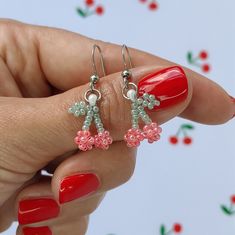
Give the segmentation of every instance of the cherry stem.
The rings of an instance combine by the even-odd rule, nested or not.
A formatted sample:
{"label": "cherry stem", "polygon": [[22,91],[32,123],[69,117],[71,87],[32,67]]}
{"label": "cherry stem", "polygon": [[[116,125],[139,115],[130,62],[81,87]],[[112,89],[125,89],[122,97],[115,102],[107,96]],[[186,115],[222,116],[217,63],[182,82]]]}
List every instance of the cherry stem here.
{"label": "cherry stem", "polygon": [[184,137],[187,137],[188,136],[186,131],[184,130],[186,129],[182,129],[182,130]]}
{"label": "cherry stem", "polygon": [[171,230],[167,232],[166,231],[165,235],[168,235],[172,233],[172,230]]}
{"label": "cherry stem", "polygon": [[179,136],[182,130],[182,127],[180,127],[177,132],[176,135],[176,137],[180,137]]}

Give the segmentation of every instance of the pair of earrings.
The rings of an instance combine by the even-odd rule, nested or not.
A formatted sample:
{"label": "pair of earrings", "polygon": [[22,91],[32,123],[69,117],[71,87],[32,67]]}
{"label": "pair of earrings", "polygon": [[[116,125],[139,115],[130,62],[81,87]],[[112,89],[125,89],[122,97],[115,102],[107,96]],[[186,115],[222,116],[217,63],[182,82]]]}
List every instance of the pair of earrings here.
{"label": "pair of earrings", "polygon": [[[105,70],[104,59],[100,47],[94,44],[92,52],[92,58],[93,74],[90,78],[90,83],[89,88],[84,95],[84,101],[77,102],[73,106],[69,108],[68,112],[72,114],[76,117],[85,116],[85,120],[83,124],[82,130],[78,131],[74,140],[80,150],[85,151],[90,150],[94,147],[106,150],[112,144],[113,140],[109,132],[105,129],[99,114],[99,108],[96,103],[102,98],[101,92],[96,87],[96,85],[100,79],[98,75],[95,60],[95,52],[97,48],[100,55],[100,60],[104,77],[106,75]],[[141,141],[147,139],[150,144],[160,139],[160,134],[163,130],[157,124],[153,122],[145,110],[145,108],[150,110],[160,105],[160,101],[156,99],[154,95],[145,93],[141,96],[138,96],[138,88],[136,84],[131,81],[132,75],[130,69],[132,66],[131,58],[127,46],[123,44],[122,49],[122,55],[125,68],[121,75],[124,83],[122,91],[123,97],[131,102],[132,127],[127,132],[124,137],[128,147],[135,147],[139,146]],[[97,129],[97,133],[95,136],[91,136],[90,127],[93,120]],[[142,131],[139,126],[139,119],[140,117],[145,124]],[[129,69],[126,60],[126,55],[127,53],[129,64]]]}

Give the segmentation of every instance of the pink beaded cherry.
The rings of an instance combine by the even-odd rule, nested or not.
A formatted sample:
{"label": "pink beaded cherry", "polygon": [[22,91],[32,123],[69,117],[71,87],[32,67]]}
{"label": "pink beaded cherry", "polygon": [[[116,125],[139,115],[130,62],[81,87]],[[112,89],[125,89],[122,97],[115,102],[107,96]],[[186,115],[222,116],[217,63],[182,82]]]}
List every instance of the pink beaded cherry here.
{"label": "pink beaded cherry", "polygon": [[145,137],[141,131],[140,129],[131,128],[131,130],[130,128],[126,134],[125,133],[124,139],[127,143],[127,146],[130,147],[137,147],[139,146],[141,141],[143,141]]}
{"label": "pink beaded cherry", "polygon": [[160,138],[160,133],[162,132],[162,128],[157,125],[158,124],[153,122],[150,124],[148,124],[144,126],[143,131],[144,138],[148,140],[149,143],[152,143],[159,140]]}
{"label": "pink beaded cherry", "polygon": [[95,140],[94,142],[94,137],[92,137],[90,131],[84,130],[86,131],[79,131],[77,132],[77,136],[75,138],[75,142],[78,146],[79,149],[83,151],[91,150],[93,147]]}
{"label": "pink beaded cherry", "polygon": [[101,132],[97,134],[94,138],[94,143],[97,149],[98,148],[106,150],[108,149],[110,144],[112,144],[113,141],[111,136],[110,135],[109,131],[103,131],[105,132]]}
{"label": "pink beaded cherry", "polygon": [[[128,130],[129,131],[125,134],[124,139],[127,143],[128,148],[129,147],[135,147],[139,146],[141,141],[145,139],[147,139],[149,143],[152,143],[159,140],[160,138],[160,134],[162,131],[161,127],[158,126],[157,123],[152,122],[151,118],[149,116],[145,111],[144,108],[146,107],[151,110],[156,104],[156,106],[160,105],[160,102],[156,99],[154,95],[150,95],[146,93],[141,97],[137,98],[136,97],[136,90],[132,89],[130,89],[127,93],[127,98],[128,96],[132,103],[132,108],[131,112],[132,116],[132,128]],[[145,124],[142,131],[141,129],[140,129],[138,121],[140,117]]]}

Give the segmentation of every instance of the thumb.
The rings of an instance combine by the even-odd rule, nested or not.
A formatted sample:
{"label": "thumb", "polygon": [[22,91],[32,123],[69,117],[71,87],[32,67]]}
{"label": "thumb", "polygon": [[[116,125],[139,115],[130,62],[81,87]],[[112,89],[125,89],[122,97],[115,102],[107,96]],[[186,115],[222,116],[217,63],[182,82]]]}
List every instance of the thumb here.
{"label": "thumb", "polygon": [[[24,172],[32,172],[32,169],[37,170],[42,168],[58,156],[77,148],[74,142],[74,138],[78,130],[81,130],[84,121],[84,117],[75,117],[68,113],[68,109],[76,102],[84,100],[84,94],[89,88],[88,83],[61,94],[45,98],[1,98],[1,117],[0,125],[2,133],[6,133],[5,138],[0,144],[4,146],[11,146],[10,153],[18,156],[18,163],[25,162]],[[173,67],[162,70],[164,68],[153,66],[145,66],[136,68],[132,70],[133,78],[133,82],[143,81],[146,76],[150,76],[147,82],[151,80],[153,77],[158,78],[152,85],[146,87],[141,85],[138,89],[142,92],[145,90],[150,93],[154,93],[157,99],[162,100],[163,109],[153,111],[150,115],[151,118],[161,124],[181,113],[186,107],[189,102],[192,91],[187,79],[183,71],[180,67]],[[129,101],[124,99],[122,93],[123,82],[121,78],[121,72],[101,78],[98,88],[102,94],[102,98],[98,103],[101,119],[106,130],[110,131],[114,141],[118,141],[122,140],[125,133],[131,126],[131,105]],[[169,102],[170,96],[174,98],[174,102]],[[95,130],[90,131],[95,134]],[[153,88],[151,92],[149,87]]]}

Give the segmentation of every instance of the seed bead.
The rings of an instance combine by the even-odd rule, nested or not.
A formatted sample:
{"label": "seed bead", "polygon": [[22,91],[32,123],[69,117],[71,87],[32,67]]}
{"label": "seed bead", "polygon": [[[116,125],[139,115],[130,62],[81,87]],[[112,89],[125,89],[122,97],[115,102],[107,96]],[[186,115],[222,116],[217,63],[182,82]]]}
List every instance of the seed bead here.
{"label": "seed bead", "polygon": [[98,113],[99,112],[99,108],[96,106],[94,106],[93,109],[94,113]]}
{"label": "seed bead", "polygon": [[148,93],[144,93],[143,96],[144,99],[148,99],[149,98],[149,94]]}
{"label": "seed bead", "polygon": [[154,95],[150,95],[149,97],[150,101],[154,101],[155,100],[155,96]]}
{"label": "seed bead", "polygon": [[80,101],[80,107],[84,108],[86,104],[85,103],[84,101]]}
{"label": "seed bead", "polygon": [[98,131],[99,133],[104,132],[104,128],[98,128]]}

